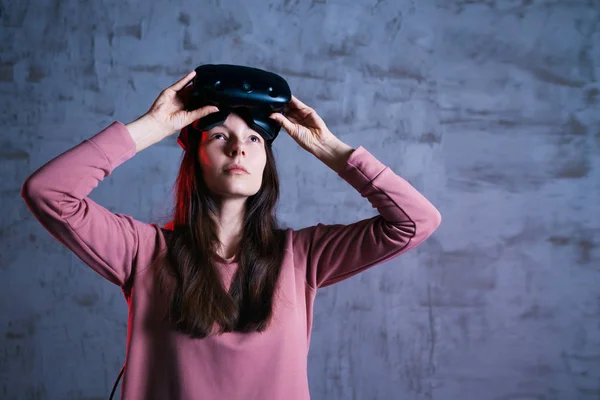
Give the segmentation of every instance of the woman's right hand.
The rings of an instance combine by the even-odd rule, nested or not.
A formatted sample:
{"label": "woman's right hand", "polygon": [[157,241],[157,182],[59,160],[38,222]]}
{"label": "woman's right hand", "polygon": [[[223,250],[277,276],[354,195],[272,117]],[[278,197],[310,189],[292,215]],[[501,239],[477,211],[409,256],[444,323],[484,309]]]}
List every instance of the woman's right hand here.
{"label": "woman's right hand", "polygon": [[195,110],[189,111],[185,110],[185,104],[190,99],[192,91],[192,86],[187,84],[196,76],[196,71],[191,72],[171,86],[163,90],[154,102],[147,113],[147,115],[163,128],[166,136],[169,136],[185,127],[194,121],[214,112],[219,111],[217,107],[213,106],[206,106]]}
{"label": "woman's right hand", "polygon": [[189,111],[185,110],[185,105],[191,96],[192,90],[192,85],[186,86],[195,76],[195,71],[194,70],[171,86],[163,90],[154,102],[146,114],[134,121],[126,125],[136,145],[137,152],[142,150],[180,130],[194,121],[214,112],[219,111],[217,107],[213,106],[207,106],[194,110]]}

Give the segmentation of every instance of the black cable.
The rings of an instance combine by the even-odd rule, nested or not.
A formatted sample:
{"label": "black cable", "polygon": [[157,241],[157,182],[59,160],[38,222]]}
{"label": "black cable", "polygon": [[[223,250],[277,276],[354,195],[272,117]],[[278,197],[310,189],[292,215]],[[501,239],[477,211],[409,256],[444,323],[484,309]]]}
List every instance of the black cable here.
{"label": "black cable", "polygon": [[109,400],[112,400],[119,382],[124,372],[125,366],[125,364],[124,364],[120,371],[120,372],[115,382],[109,398]]}

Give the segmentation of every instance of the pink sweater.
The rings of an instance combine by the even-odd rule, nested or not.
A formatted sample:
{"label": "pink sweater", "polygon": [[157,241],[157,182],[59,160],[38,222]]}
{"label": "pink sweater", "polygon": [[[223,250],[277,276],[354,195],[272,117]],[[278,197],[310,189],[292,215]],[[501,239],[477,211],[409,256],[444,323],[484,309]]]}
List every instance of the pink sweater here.
{"label": "pink sweater", "polygon": [[[115,121],[107,128],[50,161],[31,175],[23,185],[22,195],[33,214],[51,234],[101,276],[122,288],[128,305],[128,338],[126,348],[126,366],[122,384],[122,399],[150,399],[305,400],[310,399],[307,374],[307,362],[311,333],[315,295],[318,289],[338,282],[398,256],[422,243],[440,224],[441,218],[437,209],[405,180],[397,175],[361,146],[354,150],[339,175],[378,210],[379,215],[350,224],[318,225],[296,230],[289,228],[286,232],[286,247],[280,279],[280,295],[274,304],[274,320],[266,332],[249,334],[227,333],[202,339],[192,339],[170,329],[152,312],[156,283],[148,268],[156,254],[165,249],[164,237],[158,225],[145,223],[126,215],[111,212],[86,196],[118,166],[136,154],[135,144],[124,124]],[[227,288],[236,268],[236,259],[219,259]]]}

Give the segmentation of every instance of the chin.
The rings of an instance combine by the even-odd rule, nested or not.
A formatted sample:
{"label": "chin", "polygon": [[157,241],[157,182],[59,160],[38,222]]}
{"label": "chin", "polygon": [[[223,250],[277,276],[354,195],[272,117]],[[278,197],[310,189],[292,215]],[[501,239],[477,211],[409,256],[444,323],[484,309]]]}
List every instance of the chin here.
{"label": "chin", "polygon": [[222,188],[216,193],[223,198],[232,198],[249,197],[254,195],[259,192],[257,191],[247,190],[231,188]]}

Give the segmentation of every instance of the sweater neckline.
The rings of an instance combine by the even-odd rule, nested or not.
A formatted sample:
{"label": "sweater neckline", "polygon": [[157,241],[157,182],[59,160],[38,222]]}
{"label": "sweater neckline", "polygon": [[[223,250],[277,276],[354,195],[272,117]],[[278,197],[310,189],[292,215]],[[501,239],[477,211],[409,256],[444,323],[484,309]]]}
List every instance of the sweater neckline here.
{"label": "sweater neckline", "polygon": [[227,258],[225,258],[219,255],[220,254],[215,254],[214,256],[217,260],[218,261],[226,264],[230,264],[236,262],[238,258],[236,253],[234,256]]}

